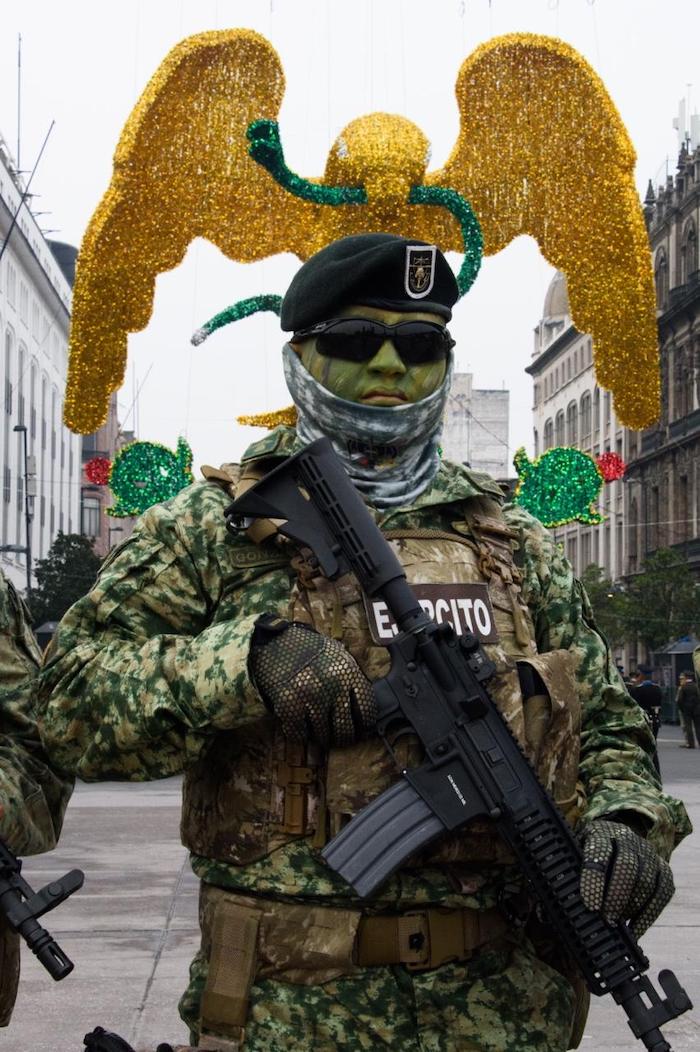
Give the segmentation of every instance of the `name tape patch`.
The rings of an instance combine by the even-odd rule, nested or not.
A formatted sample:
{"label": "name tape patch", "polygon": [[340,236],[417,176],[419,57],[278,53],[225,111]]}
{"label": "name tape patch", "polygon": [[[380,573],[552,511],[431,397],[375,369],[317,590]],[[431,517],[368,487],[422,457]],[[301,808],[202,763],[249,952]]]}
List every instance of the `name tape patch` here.
{"label": "name tape patch", "polygon": [[[494,615],[486,584],[480,583],[444,584],[430,584],[414,585],[413,590],[426,614],[438,623],[446,622],[452,625],[457,635],[463,635],[468,632],[473,633],[482,642],[490,644],[499,640]],[[385,645],[398,633],[398,629],[384,601],[377,599],[364,599],[371,635],[376,644]]]}

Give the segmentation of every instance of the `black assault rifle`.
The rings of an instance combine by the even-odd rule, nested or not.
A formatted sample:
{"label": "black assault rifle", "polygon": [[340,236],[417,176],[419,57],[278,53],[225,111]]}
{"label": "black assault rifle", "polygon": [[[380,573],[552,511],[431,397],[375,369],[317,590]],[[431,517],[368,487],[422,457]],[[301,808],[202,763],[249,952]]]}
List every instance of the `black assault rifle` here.
{"label": "black assault rifle", "polygon": [[226,509],[227,526],[236,533],[256,518],[275,519],[280,533],[312,550],[322,572],[331,579],[352,570],[366,596],[382,598],[400,631],[389,644],[392,671],[375,685],[379,731],[388,746],[402,730],[415,732],[426,750],[423,765],[403,772],[403,777],[360,812],[323,850],[323,859],[363,897],[373,893],[408,857],[441,835],[458,829],[476,817],[489,817],[515,855],[539,903],[540,910],[576,962],[592,994],[610,993],[626,1012],[632,1032],[653,1052],[672,1052],[659,1027],[693,1007],[672,971],[662,970],[658,980],[666,997],[660,995],[647,975],[648,961],[625,923],[609,924],[600,913],[586,909],[580,895],[581,851],[573,833],[537,777],[485,687],[495,670],[474,634],[457,635],[449,624],[437,624],[424,613],[406,580],[404,570],[355,489],[327,439],[319,439],[277,467]]}
{"label": "black assault rifle", "polygon": [[57,881],[51,882],[38,892],[34,892],[21,875],[21,863],[0,837],[0,910],[13,930],[19,933],[44,967],[55,980],[64,979],[73,969],[73,964],[47,930],[37,923],[38,918],[58,905],[83,885],[84,875],[81,870],[72,870]]}

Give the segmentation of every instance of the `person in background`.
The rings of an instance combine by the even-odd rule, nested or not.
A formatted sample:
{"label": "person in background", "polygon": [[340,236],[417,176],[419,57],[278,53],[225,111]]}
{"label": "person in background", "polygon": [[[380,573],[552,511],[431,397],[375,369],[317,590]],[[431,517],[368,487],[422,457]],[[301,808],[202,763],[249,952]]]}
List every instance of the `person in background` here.
{"label": "person in background", "polygon": [[695,738],[700,743],[700,693],[694,679],[690,673],[681,673],[679,685],[676,696],[676,700],[686,741],[684,748],[695,748]]}
{"label": "person in background", "polygon": [[[631,696],[646,713],[651,725],[655,740],[657,739],[661,723],[660,710],[662,702],[662,692],[660,686],[652,680],[652,667],[640,664],[633,678],[632,684],[628,689]],[[657,750],[655,746],[653,758],[656,769],[660,774],[660,768]]]}

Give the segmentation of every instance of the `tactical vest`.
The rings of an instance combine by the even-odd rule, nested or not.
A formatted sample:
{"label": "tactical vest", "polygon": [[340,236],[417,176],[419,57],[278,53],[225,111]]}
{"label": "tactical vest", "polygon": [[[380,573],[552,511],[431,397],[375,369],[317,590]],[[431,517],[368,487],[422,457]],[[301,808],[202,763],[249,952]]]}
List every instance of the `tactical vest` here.
{"label": "tactical vest", "polygon": [[[434,595],[428,602],[438,619],[451,620],[460,632],[470,601],[453,599],[462,586],[487,586],[490,625],[484,647],[497,669],[488,689],[547,787],[571,823],[575,822],[583,803],[578,777],[580,731],[580,709],[569,650],[537,654],[531,615],[522,598],[520,574],[514,560],[515,534],[505,522],[499,503],[487,496],[465,500],[466,518],[452,523],[452,532],[427,529],[392,530],[385,533],[406,571],[408,582]],[[398,779],[400,769],[421,760],[418,744],[409,738],[397,742],[398,768],[380,738],[372,738],[344,749],[321,750],[285,742],[274,719],[269,718],[217,736],[204,756],[188,772],[185,780],[182,828],[183,842],[194,854],[242,866],[264,857],[293,838],[308,837],[318,850],[360,809]],[[377,627],[392,632],[385,612],[371,616],[355,578],[349,574],[333,582],[320,575],[310,552],[293,554],[291,561],[295,576],[287,610],[274,611],[341,641],[372,681],[386,674],[389,666],[388,652],[377,638]],[[441,840],[412,861],[417,866],[462,862],[510,862],[511,854],[488,822],[475,821],[458,834]],[[523,700],[516,662],[534,669],[547,689]]]}

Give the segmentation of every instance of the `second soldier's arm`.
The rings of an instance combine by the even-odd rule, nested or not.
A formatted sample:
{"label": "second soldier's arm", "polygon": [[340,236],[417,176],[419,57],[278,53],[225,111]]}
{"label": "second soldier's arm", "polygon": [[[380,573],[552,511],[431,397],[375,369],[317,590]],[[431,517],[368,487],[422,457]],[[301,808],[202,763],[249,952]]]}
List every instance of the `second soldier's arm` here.
{"label": "second soldier's arm", "polygon": [[[258,566],[237,568],[230,546],[236,543],[225,531],[223,510],[229,498],[215,486],[202,483],[188,488],[166,505],[155,505],[142,516],[133,534],[104,565],[93,591],[69,610],[60,624],[42,675],[42,734],[54,760],[85,779],[117,778],[139,780],[173,775],[195,760],[208,735],[269,716],[249,677],[247,659],[254,623],[262,610],[286,611],[289,583],[287,570],[262,566],[265,553],[256,555]],[[233,608],[232,593],[239,599]]]}
{"label": "second soldier's arm", "polygon": [[50,850],[56,845],[66,805],[72,791],[72,779],[61,776],[51,767],[41,743],[36,724],[36,680],[40,659],[40,652],[30,627],[28,612],[11,584],[0,575],[0,835],[15,854],[24,855]]}

